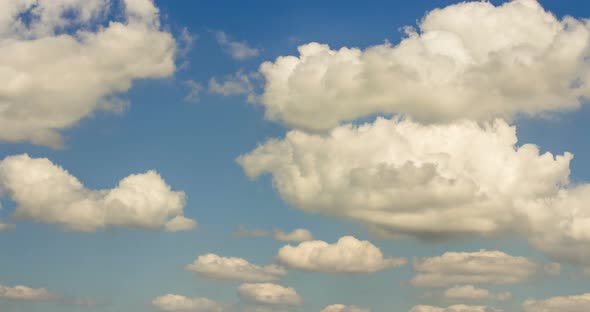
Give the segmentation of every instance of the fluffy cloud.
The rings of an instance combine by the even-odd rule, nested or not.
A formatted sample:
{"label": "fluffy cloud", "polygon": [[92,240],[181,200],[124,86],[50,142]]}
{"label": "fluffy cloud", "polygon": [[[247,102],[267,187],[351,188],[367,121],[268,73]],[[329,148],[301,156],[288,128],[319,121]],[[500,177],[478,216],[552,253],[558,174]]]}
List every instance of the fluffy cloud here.
{"label": "fluffy cloud", "polygon": [[287,245],[283,247],[278,251],[277,260],[288,267],[308,271],[312,271],[336,273],[364,273],[381,271],[390,267],[396,267],[406,264],[405,258],[385,258],[379,248],[375,246],[368,241],[361,241],[351,236],[346,236],[339,239],[336,243],[332,244],[320,240],[304,242],[296,246]]}
{"label": "fluffy cloud", "polygon": [[[80,120],[98,110],[120,111],[124,102],[117,99],[117,95],[128,90],[135,79],[168,77],[174,72],[175,40],[169,33],[161,30],[158,10],[150,0],[122,0],[124,11],[112,14],[111,0],[66,0],[44,1],[15,0],[1,2],[0,7],[0,80],[4,82],[0,87],[0,140],[12,142],[25,141],[56,147],[62,145],[62,138],[58,131],[73,126]],[[116,15],[121,19],[108,21],[107,17]]]}
{"label": "fluffy cloud", "polygon": [[534,115],[546,112],[574,109],[580,107],[580,98],[590,96],[590,67],[587,61],[590,31],[587,21],[566,17],[562,21],[545,11],[536,0],[515,0],[496,7],[488,1],[464,2],[429,12],[418,24],[419,30],[406,27],[406,37],[396,46],[387,42],[363,50],[345,47],[335,50],[324,44],[312,43],[299,46],[299,56],[283,56],[261,65],[260,70],[266,80],[262,102],[266,108],[266,117],[294,127],[318,130],[333,128],[340,122],[378,113],[404,113],[421,122],[447,122],[464,118],[486,120],[495,117],[509,118],[518,113]]}
{"label": "fluffy cloud", "polygon": [[499,251],[490,251],[482,250],[478,252],[447,252],[440,256],[428,258],[415,259],[413,266],[417,274],[411,281],[412,285],[419,287],[442,287],[450,285],[463,284],[513,284],[522,282],[533,276],[538,271],[538,265],[527,258],[521,257],[515,257]]}
{"label": "fluffy cloud", "polygon": [[346,125],[335,128],[328,135],[310,134],[299,131],[289,131],[282,140],[271,139],[251,152],[237,158],[247,175],[253,178],[270,172],[275,187],[286,201],[306,211],[338,216],[363,222],[392,236],[413,236],[425,239],[437,239],[466,233],[487,235],[508,233],[526,230],[527,213],[537,213],[522,203],[555,196],[563,185],[568,183],[570,161],[573,156],[568,153],[556,156],[549,153],[541,154],[537,146],[531,144],[517,145],[516,129],[500,119],[482,126],[474,122],[466,121],[443,125],[422,125],[406,119],[378,119],[374,122],[358,126]]}
{"label": "fluffy cloud", "polygon": [[190,220],[182,217],[185,201],[185,194],[171,189],[157,172],[151,171],[141,174],[131,175],[121,180],[116,188],[104,190],[89,190],[75,177],[46,158],[32,158],[24,154],[7,157],[0,162],[0,195],[7,196],[16,203],[15,218],[51,224],[56,224],[68,229],[79,231],[93,231],[110,226],[122,226],[151,229],[165,227],[171,231],[192,228]]}
{"label": "fluffy cloud", "polygon": [[244,259],[232,257],[223,257],[213,254],[206,254],[198,257],[193,263],[186,266],[187,270],[213,279],[237,281],[258,283],[259,282],[264,282],[277,281],[288,272],[283,268],[275,265],[271,265],[262,267],[250,263]]}
{"label": "fluffy cloud", "polygon": [[523,310],[526,312],[585,312],[590,311],[590,293],[586,294],[574,296],[560,296],[551,298],[544,300],[527,299],[523,304]]}
{"label": "fluffy cloud", "polygon": [[239,286],[238,291],[239,296],[244,300],[251,303],[265,305],[292,306],[302,305],[303,299],[298,295],[295,289],[269,283],[259,283],[257,284],[243,284]]}
{"label": "fluffy cloud", "polygon": [[188,298],[184,296],[171,294],[168,294],[157,298],[152,301],[152,305],[160,311],[171,312],[181,312],[183,311],[188,312],[218,312],[227,311],[227,306],[223,304],[204,298]]}
{"label": "fluffy cloud", "polygon": [[12,287],[0,285],[0,298],[7,299],[19,300],[38,301],[55,300],[60,298],[60,296],[56,294],[50,293],[47,289],[43,288],[39,288],[37,289],[25,286],[20,285]]}
{"label": "fluffy cloud", "polygon": [[260,51],[259,49],[253,48],[251,47],[245,42],[232,41],[227,34],[222,31],[216,31],[216,38],[218,42],[225,51],[234,59],[239,60],[243,60],[254,57],[259,55]]}
{"label": "fluffy cloud", "polygon": [[502,312],[502,310],[497,309],[484,306],[470,306],[461,304],[457,305],[450,306],[446,308],[430,306],[422,305],[416,306],[408,312]]}
{"label": "fluffy cloud", "polygon": [[370,310],[353,306],[348,306],[340,304],[335,304],[326,307],[320,312],[370,312]]}
{"label": "fluffy cloud", "polygon": [[443,295],[443,298],[447,300],[456,300],[460,301],[475,300],[493,300],[504,301],[512,299],[512,294],[508,292],[493,293],[486,289],[477,288],[472,285],[465,285],[463,286],[455,286],[446,290]]}

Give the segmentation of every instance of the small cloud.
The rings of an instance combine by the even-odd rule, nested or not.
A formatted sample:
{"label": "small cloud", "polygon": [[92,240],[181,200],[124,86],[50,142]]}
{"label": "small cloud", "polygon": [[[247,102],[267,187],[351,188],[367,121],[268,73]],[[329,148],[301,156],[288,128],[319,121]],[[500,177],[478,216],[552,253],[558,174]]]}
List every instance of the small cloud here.
{"label": "small cloud", "polygon": [[226,33],[222,31],[216,31],[216,37],[217,41],[224,50],[234,59],[239,60],[243,60],[257,56],[261,53],[259,49],[250,47],[245,41],[240,42],[236,41],[232,41]]}
{"label": "small cloud", "polygon": [[199,102],[200,98],[200,93],[205,89],[202,85],[198,83],[193,80],[188,80],[184,82],[184,85],[188,87],[190,89],[189,90],[188,94],[184,97],[184,101],[192,103],[196,103]]}
{"label": "small cloud", "polygon": [[244,73],[240,70],[234,74],[225,76],[222,80],[219,81],[214,77],[209,80],[208,91],[211,93],[227,96],[242,95],[246,95],[248,103],[257,103],[259,96],[256,92],[256,82],[261,79],[260,73]]}

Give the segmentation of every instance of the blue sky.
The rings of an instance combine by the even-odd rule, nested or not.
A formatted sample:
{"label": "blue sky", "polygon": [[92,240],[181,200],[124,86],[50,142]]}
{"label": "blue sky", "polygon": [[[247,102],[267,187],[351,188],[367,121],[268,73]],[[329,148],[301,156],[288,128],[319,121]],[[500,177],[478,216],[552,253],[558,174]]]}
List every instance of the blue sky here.
{"label": "blue sky", "polygon": [[[12,176],[0,169],[0,221],[15,227],[0,233],[0,286],[24,285],[36,289],[44,288],[60,298],[12,298],[0,289],[0,311],[76,311],[125,312],[159,311],[153,300],[168,293],[193,298],[206,298],[231,305],[236,311],[259,306],[275,311],[320,311],[325,307],[336,303],[380,311],[408,311],[420,304],[432,306],[430,311],[454,312],[459,310],[433,310],[458,304],[495,307],[507,311],[523,311],[523,302],[532,297],[540,301],[551,297],[581,295],[590,291],[590,278],[581,272],[590,265],[530,243],[534,234],[494,233],[463,233],[435,241],[422,241],[419,235],[390,239],[370,233],[371,222],[339,214],[340,204],[326,208],[307,199],[292,200],[278,184],[283,167],[267,168],[268,173],[254,179],[245,174],[246,166],[235,160],[241,155],[246,155],[271,138],[281,139],[295,128],[310,136],[328,136],[329,129],[308,129],[304,123],[290,122],[287,110],[276,121],[264,116],[274,102],[269,96],[260,103],[249,103],[246,96],[266,94],[271,77],[250,77],[252,90],[224,95],[210,91],[209,80],[213,78],[220,82],[237,73],[257,73],[262,62],[274,62],[278,56],[299,55],[296,47],[311,42],[327,43],[334,51],[342,47],[368,48],[388,41],[395,45],[405,38],[401,28],[414,25],[431,10],[451,6],[459,1],[422,1],[416,2],[374,1],[367,3],[324,1],[261,1],[255,2],[225,1],[155,1],[161,26],[140,28],[148,34],[169,34],[176,43],[176,52],[161,52],[173,58],[175,68],[155,67],[160,56],[148,51],[169,43],[150,40],[139,47],[145,49],[148,74],[130,69],[128,81],[98,80],[108,86],[94,99],[82,87],[76,92],[76,80],[94,77],[92,72],[77,77],[78,70],[72,67],[52,68],[56,81],[72,75],[71,85],[54,94],[42,85],[35,91],[39,99],[9,88],[0,89],[0,105],[5,99],[6,111],[0,110],[0,133],[27,132],[8,123],[11,119],[32,129],[27,123],[50,110],[57,116],[67,116],[71,111],[67,103],[91,108],[68,125],[50,127],[63,135],[63,147],[35,140],[34,135],[0,135],[0,160],[13,155],[28,154],[31,159],[47,158],[54,165],[63,167],[89,190],[111,190],[125,177],[154,169],[173,191],[184,191],[187,200],[180,215],[198,222],[198,227],[185,231],[166,231],[163,224],[147,229],[139,223],[106,224],[90,231],[71,229],[72,223],[51,221],[41,199],[28,205],[15,195],[18,185],[10,183]],[[569,166],[571,184],[562,188],[574,188],[590,181],[588,134],[590,111],[587,106],[571,109],[566,104],[541,111],[531,99],[538,99],[527,83],[540,77],[516,76],[514,85],[523,85],[526,108],[511,110],[506,123],[516,127],[519,145],[530,143],[557,156],[569,151],[575,155]],[[324,267],[306,271],[279,259],[277,250],[286,245],[299,246],[299,241],[278,241],[269,234],[263,237],[237,237],[233,233],[240,228],[263,231],[308,229],[316,239],[333,244],[347,234],[372,243],[387,257],[405,257],[407,265],[357,273],[326,272]],[[501,252],[539,264],[535,272],[515,283],[456,282],[442,287],[416,286],[410,282],[417,274],[414,259],[440,256],[446,252],[478,253],[482,249]],[[288,268],[288,274],[274,283],[295,289],[304,303],[286,306],[254,301],[236,291],[240,285],[251,281],[223,279],[187,271],[184,267],[209,252],[224,257],[239,257],[262,267],[276,262]],[[6,48],[6,59],[0,58],[0,68],[12,68],[33,76],[41,72],[19,64],[10,44],[57,38],[55,29],[26,31],[0,24],[0,52]],[[443,300],[439,295],[450,287],[471,284],[494,293],[511,292],[512,299]],[[590,16],[590,5],[585,0],[539,1],[542,6],[560,19],[567,14],[581,20]],[[124,12],[124,2],[113,1],[107,16],[80,22],[79,29],[89,29],[111,18],[124,22],[133,15]],[[414,111],[393,108],[341,119],[339,123],[373,124],[375,116],[400,113],[412,117],[420,115]],[[237,60],[218,39],[219,31],[226,34],[229,40],[254,50],[252,57]],[[121,112],[106,111],[93,104],[116,97],[127,104]],[[24,49],[34,59],[51,60],[50,47]],[[310,117],[339,115],[326,108],[311,109]],[[588,255],[590,239],[581,235],[575,245]],[[560,262],[560,275],[546,273],[542,266]],[[186,99],[191,89],[188,80],[201,86],[197,98]],[[587,62],[584,58],[575,74],[586,78]],[[482,124],[501,116],[491,114],[473,118]],[[16,84],[16,76],[0,71],[0,78]],[[96,303],[89,307],[71,303],[84,298]],[[23,217],[15,218],[19,206],[27,206]],[[192,46],[183,41],[183,32],[193,37]],[[26,169],[15,176],[42,174]],[[547,84],[563,76],[547,74]],[[105,60],[116,53],[98,50]],[[51,214],[62,214],[59,200]],[[498,31],[511,36],[504,28],[512,25],[498,25]],[[290,95],[294,98],[304,89],[292,89]],[[197,308],[165,311],[211,311]],[[417,111],[432,109],[417,102]],[[102,64],[105,78],[112,68]],[[80,12],[90,4],[72,6]],[[348,156],[328,155],[328,161]],[[133,54],[130,63],[142,58],[139,54]],[[418,127],[429,124],[416,117]],[[505,1],[490,1],[499,8]],[[520,226],[506,225],[517,233]],[[141,22],[154,17],[146,13]],[[590,295],[581,303],[590,305]],[[354,105],[365,105],[362,97]],[[60,60],[68,55],[59,50]],[[556,93],[574,92],[567,88]],[[100,6],[106,1],[92,0]],[[360,259],[367,254],[358,250]],[[294,102],[278,103],[286,107]]]}

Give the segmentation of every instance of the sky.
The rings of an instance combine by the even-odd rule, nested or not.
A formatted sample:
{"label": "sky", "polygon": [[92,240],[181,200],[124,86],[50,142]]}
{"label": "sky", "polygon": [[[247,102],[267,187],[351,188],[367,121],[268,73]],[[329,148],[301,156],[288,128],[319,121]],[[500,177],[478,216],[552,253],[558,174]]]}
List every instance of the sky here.
{"label": "sky", "polygon": [[558,1],[515,0],[511,1],[300,1],[19,0],[0,3],[0,312],[175,312],[370,312],[577,312],[590,310],[590,204],[590,148],[587,142],[590,87],[590,3],[580,0]]}

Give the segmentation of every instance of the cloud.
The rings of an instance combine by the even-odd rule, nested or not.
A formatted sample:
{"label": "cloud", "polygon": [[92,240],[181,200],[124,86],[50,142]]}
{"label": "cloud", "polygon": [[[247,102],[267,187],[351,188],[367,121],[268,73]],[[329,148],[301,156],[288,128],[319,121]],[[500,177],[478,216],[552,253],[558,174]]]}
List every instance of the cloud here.
{"label": "cloud", "polygon": [[[0,141],[13,142],[27,141],[37,144],[59,147],[63,144],[59,131],[74,126],[82,119],[100,110],[117,112],[123,109],[121,100],[116,97],[127,91],[136,79],[169,77],[175,70],[175,41],[171,34],[160,29],[159,12],[151,0],[123,0],[122,12],[112,12],[120,6],[111,6],[111,0],[72,0],[38,1],[15,0],[0,3],[0,80],[4,82],[0,87]],[[118,20],[107,21],[108,16],[119,16]]]}
{"label": "cloud", "polygon": [[291,268],[307,271],[325,272],[332,273],[367,273],[380,271],[392,267],[396,267],[406,264],[405,258],[385,258],[379,249],[368,241],[361,241],[351,236],[344,236],[333,244],[318,240],[314,241],[303,242],[296,246],[287,245],[280,249],[276,257],[279,262]]}
{"label": "cloud", "polygon": [[354,306],[348,306],[340,304],[335,304],[326,307],[320,312],[370,312],[370,310],[368,309],[361,308]]}
{"label": "cloud", "polygon": [[466,285],[462,286],[455,286],[446,290],[443,295],[443,299],[457,301],[482,300],[489,300],[506,301],[512,299],[512,294],[508,292],[493,293],[486,289],[477,288],[472,285]]}
{"label": "cloud", "polygon": [[309,231],[305,229],[296,229],[294,230],[290,233],[286,233],[280,230],[275,229],[273,232],[274,238],[277,240],[285,242],[302,242],[309,241],[313,240],[313,236],[310,231]]}
{"label": "cloud", "polygon": [[532,277],[538,271],[538,265],[527,258],[511,256],[501,251],[493,251],[481,250],[478,252],[445,252],[442,256],[418,259],[414,260],[413,267],[417,274],[410,282],[417,287],[441,287],[459,284],[514,284],[523,282]]}
{"label": "cloud", "polygon": [[62,297],[60,295],[49,292],[46,288],[37,288],[37,289],[25,286],[20,285],[12,287],[0,285],[0,298],[5,299],[19,300],[34,301],[47,301],[60,299]]}
{"label": "cloud", "polygon": [[502,312],[502,310],[488,307],[484,306],[471,306],[460,304],[456,305],[450,306],[446,308],[431,306],[423,305],[419,305],[412,308],[409,312]]}
{"label": "cloud", "polygon": [[32,158],[25,154],[13,156],[9,156],[0,162],[0,195],[7,196],[16,203],[16,209],[13,216],[18,219],[25,219],[43,223],[55,224],[70,230],[90,232],[112,226],[154,229],[165,227],[169,230],[178,230],[182,227],[187,228],[190,221],[182,216],[185,205],[185,192],[173,191],[157,172],[152,170],[139,174],[130,175],[121,180],[115,188],[102,190],[87,189],[79,180],[64,169],[54,164],[46,158]]}
{"label": "cloud", "polygon": [[233,59],[238,60],[243,60],[257,56],[261,53],[259,49],[250,47],[245,41],[241,42],[236,41],[232,41],[226,33],[222,31],[218,31],[215,33],[217,41],[220,45]]}
{"label": "cloud", "polygon": [[187,218],[183,216],[176,216],[173,218],[165,224],[165,227],[166,231],[170,232],[189,231],[197,228],[198,224],[195,220]]}
{"label": "cloud", "polygon": [[204,298],[189,298],[184,296],[172,294],[166,294],[168,295],[160,296],[152,301],[152,305],[160,311],[171,312],[180,312],[184,311],[189,312],[219,312],[228,311],[226,305]]}
{"label": "cloud", "polygon": [[244,259],[232,257],[223,257],[213,254],[207,254],[198,257],[193,263],[186,266],[187,270],[206,277],[214,279],[247,282],[269,282],[276,281],[287,274],[286,270],[280,266],[272,265],[262,267],[250,263]]}
{"label": "cloud", "polygon": [[568,183],[570,161],[573,156],[569,153],[556,156],[549,153],[541,154],[537,146],[531,144],[517,145],[516,129],[500,119],[482,126],[474,122],[466,121],[443,125],[422,125],[407,119],[380,119],[360,126],[345,125],[335,128],[327,135],[311,134],[296,130],[288,132],[284,139],[271,139],[237,160],[249,177],[255,178],[266,173],[271,174],[275,186],[283,199],[294,206],[304,210],[356,220],[394,236],[411,236],[423,239],[441,239],[463,234],[502,235],[526,230],[528,208],[523,203],[555,196],[563,185]]}
{"label": "cloud", "polygon": [[515,0],[496,7],[488,1],[465,2],[430,11],[418,24],[418,30],[406,26],[406,37],[397,45],[386,43],[362,49],[345,47],[335,50],[326,45],[313,42],[300,46],[298,56],[280,56],[273,62],[264,62],[259,69],[266,81],[262,102],[266,108],[266,118],[282,122],[291,127],[315,130],[331,129],[341,122],[381,113],[390,114],[405,114],[422,123],[441,123],[465,119],[488,121],[496,117],[509,119],[517,114],[538,115],[547,112],[571,110],[580,107],[581,98],[590,96],[590,77],[589,48],[590,25],[585,21],[567,17],[559,20],[534,0]]}
{"label": "cloud", "polygon": [[528,299],[523,304],[523,308],[524,312],[585,312],[590,311],[590,293],[573,296],[558,296],[543,300]]}
{"label": "cloud", "polygon": [[214,77],[209,80],[208,90],[212,93],[226,96],[243,95],[247,95],[247,102],[252,103],[258,103],[259,99],[259,96],[256,92],[257,83],[260,78],[259,74],[255,73],[243,73],[241,70],[231,75],[226,75],[220,82]]}
{"label": "cloud", "polygon": [[204,88],[201,84],[198,83],[193,80],[188,80],[184,82],[185,86],[187,86],[189,90],[188,94],[184,97],[184,100],[191,103],[195,103],[199,102],[200,98],[199,97]]}
{"label": "cloud", "polygon": [[243,284],[239,286],[238,291],[239,296],[244,300],[251,303],[265,305],[292,306],[302,305],[303,299],[298,295],[295,289],[269,283],[259,283],[257,284]]}
{"label": "cloud", "polygon": [[0,220],[0,232],[12,230],[15,228],[15,225],[13,224],[2,223]]}
{"label": "cloud", "polygon": [[269,231],[257,229],[248,229],[242,226],[238,230],[233,233],[233,236],[238,237],[272,237],[278,241],[291,242],[298,242],[309,241],[313,240],[313,235],[309,230],[298,228],[300,229],[294,229],[291,233],[286,233],[282,230],[276,229]]}

